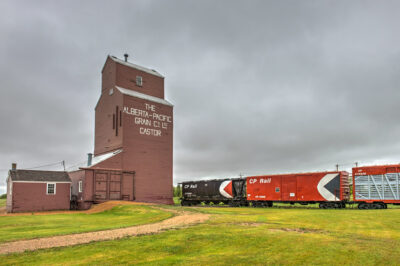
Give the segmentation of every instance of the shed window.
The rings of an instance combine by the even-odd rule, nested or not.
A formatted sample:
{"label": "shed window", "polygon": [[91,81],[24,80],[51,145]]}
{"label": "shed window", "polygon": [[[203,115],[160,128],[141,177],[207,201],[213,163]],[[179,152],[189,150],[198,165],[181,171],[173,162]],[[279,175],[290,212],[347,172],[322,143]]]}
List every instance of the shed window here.
{"label": "shed window", "polygon": [[142,86],[143,82],[143,80],[141,76],[136,76],[136,85],[138,86]]}
{"label": "shed window", "polygon": [[83,192],[82,191],[82,181],[79,181],[78,185],[79,189],[79,193]]}
{"label": "shed window", "polygon": [[54,183],[47,183],[47,193],[48,195],[52,195],[56,194],[56,184]]}

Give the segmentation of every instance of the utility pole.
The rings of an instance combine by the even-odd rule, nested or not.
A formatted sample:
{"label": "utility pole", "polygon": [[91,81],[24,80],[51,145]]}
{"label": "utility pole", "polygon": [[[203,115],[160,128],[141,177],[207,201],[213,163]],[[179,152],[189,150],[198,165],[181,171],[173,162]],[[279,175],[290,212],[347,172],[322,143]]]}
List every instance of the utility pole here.
{"label": "utility pole", "polygon": [[355,162],[355,166],[358,167],[358,162]]}
{"label": "utility pole", "polygon": [[337,172],[339,168],[339,164],[336,164],[336,170]]}
{"label": "utility pole", "polygon": [[63,159],[62,163],[64,171],[65,173],[66,169],[65,166],[65,161]]}

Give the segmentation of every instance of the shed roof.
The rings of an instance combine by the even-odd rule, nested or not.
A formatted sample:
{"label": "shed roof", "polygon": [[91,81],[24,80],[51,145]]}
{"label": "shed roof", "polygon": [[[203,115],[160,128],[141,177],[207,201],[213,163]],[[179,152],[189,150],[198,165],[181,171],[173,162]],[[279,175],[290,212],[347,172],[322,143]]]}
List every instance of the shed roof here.
{"label": "shed roof", "polygon": [[77,171],[83,168],[89,168],[94,166],[116,155],[122,152],[123,151],[122,149],[118,149],[107,153],[92,157],[92,163],[89,167],[87,164],[87,161],[81,163],[76,165],[71,168],[67,168],[70,169],[67,171],[72,172]]}
{"label": "shed roof", "polygon": [[32,170],[21,170],[17,169],[19,170],[11,170],[9,171],[9,175],[12,181],[26,181],[47,182],[71,182],[71,180],[67,172],[59,171],[54,171]]}

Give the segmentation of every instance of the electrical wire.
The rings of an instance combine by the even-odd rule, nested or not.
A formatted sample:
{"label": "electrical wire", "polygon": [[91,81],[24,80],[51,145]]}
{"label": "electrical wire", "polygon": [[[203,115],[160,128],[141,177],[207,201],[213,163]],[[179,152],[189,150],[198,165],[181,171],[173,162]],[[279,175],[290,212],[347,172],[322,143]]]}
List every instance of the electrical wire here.
{"label": "electrical wire", "polygon": [[61,167],[63,162],[64,161],[59,161],[61,162],[58,162],[50,164],[43,165],[34,167],[27,168],[23,168],[28,170],[41,168],[55,165],[60,164],[61,164]]}
{"label": "electrical wire", "polygon": [[84,160],[86,161],[82,161],[73,165],[66,168],[66,170],[70,169],[83,164],[87,164],[88,160]]}
{"label": "electrical wire", "polygon": [[[22,169],[29,170],[36,169],[46,167],[55,165],[60,164],[62,166],[63,161],[57,161],[59,162],[51,163],[44,165],[37,166],[24,168]],[[11,169],[9,169],[0,169],[0,171],[7,171]]]}

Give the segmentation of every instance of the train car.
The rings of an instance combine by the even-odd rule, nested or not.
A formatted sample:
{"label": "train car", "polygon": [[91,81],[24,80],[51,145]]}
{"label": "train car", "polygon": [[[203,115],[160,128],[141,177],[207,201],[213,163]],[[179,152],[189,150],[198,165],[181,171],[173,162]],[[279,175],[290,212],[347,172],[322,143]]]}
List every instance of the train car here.
{"label": "train car", "polygon": [[356,167],[352,169],[353,179],[353,200],[358,203],[358,209],[386,209],[388,204],[393,204],[400,205],[400,164],[396,165],[390,165],[370,166]]}
{"label": "train car", "polygon": [[336,172],[325,172],[307,173],[287,174],[275,175],[255,176],[247,177],[247,199],[254,207],[263,206],[271,207],[274,202],[295,203],[299,203],[304,205],[312,203],[319,203],[319,208],[345,208],[345,204],[349,199],[350,194],[349,183],[349,173],[344,171]]}
{"label": "train car", "polygon": [[197,181],[183,182],[180,184],[182,188],[182,192],[181,205],[186,206],[196,205],[201,203],[210,204],[210,203],[217,204],[221,203],[228,204],[232,206],[246,205],[246,180],[241,178],[231,179],[209,180]]}

